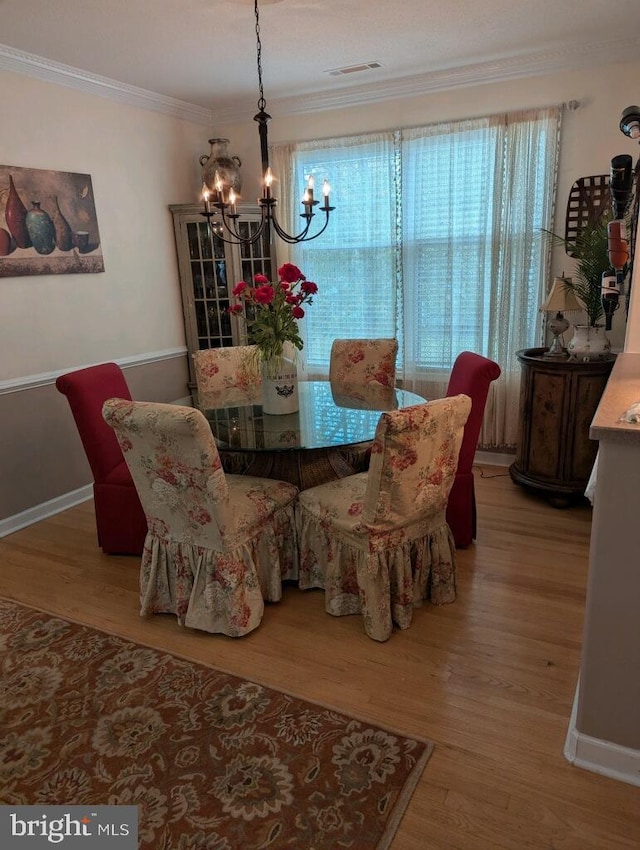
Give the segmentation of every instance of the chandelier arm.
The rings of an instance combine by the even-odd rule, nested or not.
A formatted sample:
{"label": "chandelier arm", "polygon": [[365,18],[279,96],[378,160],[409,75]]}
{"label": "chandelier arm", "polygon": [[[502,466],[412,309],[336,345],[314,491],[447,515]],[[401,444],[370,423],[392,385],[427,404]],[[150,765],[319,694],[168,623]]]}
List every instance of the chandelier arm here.
{"label": "chandelier arm", "polygon": [[311,236],[307,237],[307,241],[311,241],[319,237],[326,229],[329,223],[329,213],[327,210],[325,214],[326,216],[325,221],[321,229]]}
{"label": "chandelier arm", "polygon": [[325,213],[325,220],[323,225],[317,232],[312,235],[308,235],[311,224],[311,220],[312,216],[309,217],[306,227],[297,235],[291,235],[285,232],[277,221],[274,214],[272,217],[272,221],[277,234],[283,241],[289,244],[295,244],[304,241],[312,241],[322,234],[326,229],[328,225],[330,211],[334,208],[323,208],[320,210]]}
{"label": "chandelier arm", "polygon": [[262,219],[256,231],[250,237],[244,237],[239,234],[236,229],[229,224],[228,216],[225,216],[224,211],[221,211],[221,219],[220,223],[224,229],[232,238],[226,238],[222,233],[215,230],[215,227],[211,225],[211,219],[217,214],[213,212],[200,212],[208,221],[212,236],[227,244],[234,245],[251,245],[258,241],[262,236],[268,224],[268,220],[263,211],[262,215]]}
{"label": "chandelier arm", "polygon": [[290,244],[294,244],[298,242],[306,240],[311,224],[312,215],[307,218],[306,225],[298,234],[294,235],[288,234],[279,223],[275,214],[275,210],[271,210],[271,220],[275,231],[282,240]]}
{"label": "chandelier arm", "polygon": [[267,223],[268,216],[265,216],[264,210],[261,211],[261,221],[255,233],[248,237],[241,236],[236,227],[235,222],[238,217],[237,215],[226,215],[224,208],[220,211],[223,224],[229,234],[238,240],[238,244],[251,244],[257,241],[261,237]]}

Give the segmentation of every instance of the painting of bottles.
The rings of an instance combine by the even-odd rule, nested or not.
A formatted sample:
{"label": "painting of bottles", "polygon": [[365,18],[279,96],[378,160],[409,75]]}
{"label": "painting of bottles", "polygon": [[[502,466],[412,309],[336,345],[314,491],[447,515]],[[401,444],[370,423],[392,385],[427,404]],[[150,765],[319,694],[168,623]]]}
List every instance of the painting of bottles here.
{"label": "painting of bottles", "polygon": [[101,247],[91,177],[85,174],[0,165],[0,277],[49,274],[92,273],[105,271]]}

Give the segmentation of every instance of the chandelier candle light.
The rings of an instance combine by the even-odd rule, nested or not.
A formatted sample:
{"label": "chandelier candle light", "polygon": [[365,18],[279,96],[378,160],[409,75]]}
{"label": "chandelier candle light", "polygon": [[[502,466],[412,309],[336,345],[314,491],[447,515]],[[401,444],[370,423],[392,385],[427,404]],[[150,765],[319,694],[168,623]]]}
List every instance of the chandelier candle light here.
{"label": "chandelier candle light", "polygon": [[261,45],[258,0],[254,1],[258,82],[259,86],[258,112],[253,119],[258,123],[263,179],[261,196],[258,200],[262,216],[261,223],[250,236],[241,236],[237,226],[237,205],[238,197],[233,189],[227,186],[219,173],[215,171],[211,185],[205,181],[203,192],[204,209],[201,214],[211,223],[212,218],[216,219],[211,229],[215,236],[230,244],[249,244],[257,242],[264,234],[270,239],[272,230],[286,243],[293,244],[314,239],[321,235],[328,225],[330,212],[336,208],[329,204],[330,186],[326,178],[322,186],[323,204],[319,209],[324,215],[324,220],[319,229],[311,233],[312,220],[315,216],[314,209],[320,202],[314,198],[315,181],[313,176],[309,176],[306,189],[301,202],[305,211],[299,215],[304,221],[302,229],[296,234],[288,234],[279,223],[276,216],[277,199],[272,195],[273,174],[269,165],[268,152],[268,123],[272,118],[266,111],[262,77]]}

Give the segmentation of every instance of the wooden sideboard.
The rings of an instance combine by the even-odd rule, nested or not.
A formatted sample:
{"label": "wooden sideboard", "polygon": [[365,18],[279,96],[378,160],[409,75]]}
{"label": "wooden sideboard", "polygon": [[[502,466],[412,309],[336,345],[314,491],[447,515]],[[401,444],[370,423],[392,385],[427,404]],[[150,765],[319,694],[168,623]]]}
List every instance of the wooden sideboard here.
{"label": "wooden sideboard", "polygon": [[545,348],[519,350],[516,355],[521,365],[521,385],[519,407],[519,435],[516,458],[509,471],[513,481],[545,495],[555,507],[565,507],[584,494],[597,452],[598,443],[589,438],[589,428],[615,360],[615,355],[609,355],[606,359],[581,362],[564,359],[544,359]]}

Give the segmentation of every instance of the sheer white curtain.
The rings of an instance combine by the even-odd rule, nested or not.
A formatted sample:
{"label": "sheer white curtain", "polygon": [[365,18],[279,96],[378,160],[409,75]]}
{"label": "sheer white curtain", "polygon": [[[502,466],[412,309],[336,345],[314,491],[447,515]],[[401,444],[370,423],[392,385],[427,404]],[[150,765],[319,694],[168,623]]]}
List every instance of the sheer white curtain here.
{"label": "sheer white curtain", "polygon": [[487,118],[442,124],[403,132],[402,148],[404,373],[407,385],[429,398],[444,395],[451,366],[460,350],[472,350],[499,362],[503,376],[491,386],[480,444],[491,447],[515,445],[517,436],[520,373],[515,351],[534,345],[540,330],[539,306],[543,299],[547,268],[544,240],[540,239],[541,228],[551,229],[555,194],[559,136],[560,108],[553,107]]}
{"label": "sheer white curtain", "polygon": [[[342,138],[337,142],[315,142],[298,144],[287,168],[283,170],[282,148],[273,148],[274,173],[290,173],[293,193],[286,196],[294,201],[287,206],[294,209],[290,226],[300,228],[301,196],[309,175],[315,178],[316,194],[319,198],[324,179],[331,183],[331,204],[335,205],[328,228],[317,240],[294,245],[289,255],[309,279],[317,283],[319,290],[302,323],[305,346],[300,356],[306,378],[327,376],[331,344],[334,338],[391,337],[396,335],[397,296],[396,261],[397,253],[395,176],[396,166],[393,133]],[[325,216],[316,209],[312,232],[320,227]],[[277,246],[279,263],[282,255],[280,241]]]}
{"label": "sheer white curtain", "polygon": [[[276,209],[276,213],[279,223],[287,233],[293,233],[295,228],[300,229],[299,225],[300,219],[295,220],[294,216],[296,212],[302,211],[302,205],[296,210],[296,201],[301,199],[303,191],[303,185],[295,186],[293,179],[293,168],[295,152],[295,146],[291,144],[283,144],[270,149],[270,165],[275,176],[273,187],[274,196],[279,199]],[[277,265],[292,261],[291,245],[277,239]],[[282,203],[282,199],[286,199],[286,203]]]}
{"label": "sheer white curtain", "polygon": [[516,444],[520,369],[514,352],[534,344],[540,333],[539,305],[543,298],[548,253],[540,229],[552,229],[561,113],[559,106],[386,133],[305,143],[273,150],[280,174],[288,174],[295,194],[285,196],[298,201],[308,175],[313,174],[319,187],[325,177],[330,180],[336,208],[326,232],[315,241],[292,246],[290,257],[320,289],[304,321],[304,361],[309,377],[327,374],[331,342],[338,337],[397,337],[399,341],[398,373],[404,384],[430,399],[444,395],[451,367],[459,351],[473,350],[498,362],[504,374],[492,385],[480,444],[490,448]]}

